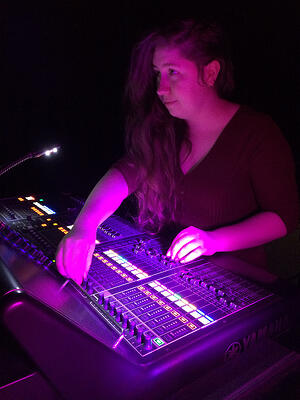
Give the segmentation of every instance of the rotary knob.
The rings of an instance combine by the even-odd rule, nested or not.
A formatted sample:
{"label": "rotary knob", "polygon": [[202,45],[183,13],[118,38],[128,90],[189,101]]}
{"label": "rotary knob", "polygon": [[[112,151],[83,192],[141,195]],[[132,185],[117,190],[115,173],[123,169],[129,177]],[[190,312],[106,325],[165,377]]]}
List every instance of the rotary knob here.
{"label": "rotary knob", "polygon": [[107,297],[108,298],[104,298],[103,301],[103,308],[106,310],[108,310],[110,302],[109,303],[109,298]]}
{"label": "rotary knob", "polygon": [[142,333],[142,341],[144,344],[144,348],[147,350],[151,350],[152,348],[152,339],[150,335],[151,334],[146,333]]}
{"label": "rotary knob", "polygon": [[135,334],[137,343],[141,343],[142,341],[142,337],[143,331],[142,327],[138,326],[136,326],[135,329]]}
{"label": "rotary knob", "polygon": [[124,314],[121,315],[122,328],[125,329],[127,328],[128,323],[128,319],[129,319],[128,315]]}
{"label": "rotary knob", "polygon": [[121,322],[122,316],[122,309],[120,308],[116,308],[115,313],[115,318],[117,322]]}
{"label": "rotary knob", "polygon": [[133,320],[129,320],[128,324],[129,334],[133,336],[135,334],[136,322]]}

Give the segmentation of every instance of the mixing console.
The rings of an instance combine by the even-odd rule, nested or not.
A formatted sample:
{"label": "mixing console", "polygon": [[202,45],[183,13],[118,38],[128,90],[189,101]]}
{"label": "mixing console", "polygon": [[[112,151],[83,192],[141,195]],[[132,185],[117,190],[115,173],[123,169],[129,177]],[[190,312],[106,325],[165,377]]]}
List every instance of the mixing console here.
{"label": "mixing console", "polygon": [[[224,336],[224,327],[236,324],[235,333],[228,329],[228,342],[224,341],[221,353],[225,351],[231,341],[239,342],[243,348],[243,337],[278,318],[282,310],[278,306],[278,312],[274,305],[281,301],[279,296],[258,284],[217,265],[212,258],[204,257],[183,265],[170,259],[165,254],[172,239],[147,234],[117,215],[113,215],[99,226],[93,260],[87,278],[80,287],[71,282],[81,300],[118,338],[113,347],[114,351],[126,348],[125,357],[139,365],[160,361],[167,355],[174,355],[179,350],[192,345],[195,352],[203,352],[203,347],[194,344],[206,338],[207,349],[211,348],[208,337],[215,335]],[[0,200],[0,236],[16,252],[32,260],[51,276],[57,276],[54,257],[57,245],[64,235],[68,233],[83,203],[69,196],[52,197],[23,196],[18,198]],[[252,315],[253,323],[249,326],[248,315]],[[18,280],[18,288],[23,286],[19,275]],[[243,319],[248,321],[243,325],[238,323]],[[256,309],[257,322],[253,316]]]}

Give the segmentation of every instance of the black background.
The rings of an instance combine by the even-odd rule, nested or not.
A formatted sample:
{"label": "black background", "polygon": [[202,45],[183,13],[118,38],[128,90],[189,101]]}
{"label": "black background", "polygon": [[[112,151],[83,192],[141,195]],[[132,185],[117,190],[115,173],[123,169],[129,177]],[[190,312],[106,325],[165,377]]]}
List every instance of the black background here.
{"label": "black background", "polygon": [[236,83],[235,101],[246,104],[270,114],[280,127],[292,147],[295,157],[298,179],[300,175],[299,104],[297,94],[297,77],[300,71],[297,62],[297,50],[299,46],[299,23],[300,17],[298,1],[266,2],[219,2],[184,1],[180,3],[162,0],[161,4],[153,1],[117,1],[106,3],[83,1],[41,1],[37,2],[17,1],[2,1],[0,7],[1,45],[1,79],[0,98],[1,166],[33,151],[44,149],[53,144],[62,146],[59,155],[50,159],[41,158],[28,161],[1,177],[1,197],[35,193],[65,191],[85,197],[113,162],[119,158],[123,151],[122,95],[132,46],[150,28],[175,18],[181,18],[212,15],[225,24],[232,44]]}

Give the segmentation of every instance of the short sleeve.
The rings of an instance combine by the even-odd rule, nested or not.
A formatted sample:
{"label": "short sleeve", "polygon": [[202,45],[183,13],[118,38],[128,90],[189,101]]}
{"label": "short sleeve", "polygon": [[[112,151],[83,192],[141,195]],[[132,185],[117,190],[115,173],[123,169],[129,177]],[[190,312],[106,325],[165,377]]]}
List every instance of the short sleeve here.
{"label": "short sleeve", "polygon": [[120,159],[111,166],[111,168],[115,168],[119,170],[123,176],[127,184],[128,188],[128,195],[129,195],[134,192],[138,189],[140,183],[137,172],[137,168],[134,163],[128,157],[124,156],[124,157]]}
{"label": "short sleeve", "polygon": [[266,116],[259,130],[257,143],[254,150],[250,168],[251,177],[252,183],[257,201],[263,211],[272,211],[279,215],[285,224],[287,228],[288,233],[292,231],[297,227],[299,215],[299,201],[298,190],[295,175],[295,166],[291,150],[288,143],[277,126],[270,117]]}

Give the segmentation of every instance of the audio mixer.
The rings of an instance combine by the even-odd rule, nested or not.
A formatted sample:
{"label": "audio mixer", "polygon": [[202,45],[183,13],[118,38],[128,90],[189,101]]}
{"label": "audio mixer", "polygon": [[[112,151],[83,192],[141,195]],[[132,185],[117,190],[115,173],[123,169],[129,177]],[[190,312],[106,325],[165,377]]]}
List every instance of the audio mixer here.
{"label": "audio mixer", "polygon": [[[1,276],[3,298],[12,300],[4,302],[3,313],[6,323],[36,361],[66,396],[72,392],[65,378],[63,382],[46,364],[49,354],[41,355],[42,351],[32,350],[30,339],[20,332],[20,322],[26,313],[39,325],[43,325],[42,318],[37,316],[45,306],[51,316],[45,327],[54,336],[60,330],[51,331],[50,327],[62,318],[68,322],[65,328],[69,333],[60,341],[64,343],[64,351],[69,344],[67,338],[76,333],[84,343],[86,335],[96,341],[88,345],[94,348],[90,356],[93,360],[85,375],[91,395],[103,391],[111,398],[126,397],[126,387],[133,378],[134,389],[129,398],[142,397],[159,398],[172,391],[180,382],[170,384],[170,379],[179,378],[183,382],[232,355],[232,342],[241,351],[265,335],[279,333],[287,328],[291,319],[289,315],[290,302],[259,283],[244,277],[223,266],[212,257],[202,257],[184,265],[171,259],[165,255],[172,239],[144,232],[130,222],[114,214],[98,227],[93,259],[87,278],[81,286],[58,275],[55,266],[55,251],[59,242],[69,231],[82,206],[82,202],[70,196],[24,196],[0,200],[0,255],[3,262]],[[123,375],[118,388],[108,387],[107,380],[99,378],[96,384],[90,382],[97,360],[96,353],[101,358],[109,359],[108,364],[121,369]],[[24,299],[23,309],[18,313],[16,304],[21,303],[20,298]],[[81,392],[72,382],[76,394]],[[67,368],[73,368],[72,362]]]}

